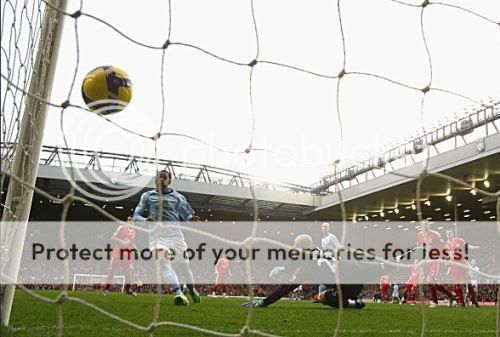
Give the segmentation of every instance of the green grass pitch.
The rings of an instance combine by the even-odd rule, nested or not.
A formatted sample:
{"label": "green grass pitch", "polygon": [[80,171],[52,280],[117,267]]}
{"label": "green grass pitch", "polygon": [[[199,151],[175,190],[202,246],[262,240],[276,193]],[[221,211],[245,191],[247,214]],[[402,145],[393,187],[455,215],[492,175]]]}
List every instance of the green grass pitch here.
{"label": "green grass pitch", "polygon": [[[286,336],[332,336],[335,328],[338,310],[308,301],[280,301],[271,307],[255,309],[250,327],[264,332]],[[351,309],[345,310],[341,330],[341,336],[420,336],[421,312],[420,306],[388,304],[368,304],[366,308],[359,310]],[[246,319],[247,309],[240,307],[245,299],[231,298],[227,299],[203,297],[203,303],[186,307],[174,306],[172,296],[163,295],[161,305],[160,320],[166,320],[185,323],[221,332],[239,333]],[[495,307],[468,308],[457,308],[439,307],[426,309],[427,317],[427,325],[426,336],[444,337],[495,336],[496,332]],[[17,291],[9,329],[2,330],[2,336],[56,336],[56,305],[43,303],[20,291]],[[86,337],[93,336],[119,337],[149,336],[147,334],[128,327],[77,303],[67,302],[63,304],[64,336]],[[119,293],[111,293],[106,297],[97,292],[70,292],[71,295],[81,298],[123,318],[142,325],[147,325],[152,320],[153,312],[154,294],[140,294],[135,298]],[[166,326],[156,330],[155,336],[202,336],[204,335],[187,329]],[[38,291],[39,294],[53,298],[57,297],[58,291]]]}

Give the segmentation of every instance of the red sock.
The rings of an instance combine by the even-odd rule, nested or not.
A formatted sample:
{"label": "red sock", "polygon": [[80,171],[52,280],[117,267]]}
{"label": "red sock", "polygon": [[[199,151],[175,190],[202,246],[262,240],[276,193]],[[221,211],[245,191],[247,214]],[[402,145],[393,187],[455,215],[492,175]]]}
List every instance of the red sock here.
{"label": "red sock", "polygon": [[442,292],[446,294],[449,298],[453,295],[451,291],[447,289],[447,287],[443,285],[437,285],[437,289]]}
{"label": "red sock", "polygon": [[436,286],[435,285],[431,285],[430,287],[431,299],[434,303],[438,303],[437,294]]}
{"label": "red sock", "polygon": [[475,292],[474,287],[470,284],[467,285],[469,293],[469,298],[470,298],[472,303],[475,304],[477,303],[476,295]]}
{"label": "red sock", "polygon": [[463,290],[462,285],[456,284],[454,288],[455,288],[455,292],[458,298],[458,303],[461,304],[465,304]]}

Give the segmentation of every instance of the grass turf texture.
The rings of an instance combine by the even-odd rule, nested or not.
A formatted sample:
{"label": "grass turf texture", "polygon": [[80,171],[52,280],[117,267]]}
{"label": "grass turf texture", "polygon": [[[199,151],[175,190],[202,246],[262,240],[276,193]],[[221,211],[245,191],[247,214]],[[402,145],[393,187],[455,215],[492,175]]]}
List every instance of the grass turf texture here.
{"label": "grass turf texture", "polygon": [[[250,327],[264,332],[286,336],[330,336],[334,333],[338,310],[308,301],[280,301],[271,307],[255,309]],[[368,304],[364,310],[349,309],[345,311],[340,336],[420,336],[421,309],[419,305],[414,306],[391,304]],[[244,299],[231,299],[202,297],[203,303],[186,307],[173,306],[173,296],[163,295],[161,304],[160,321],[166,320],[189,324],[225,333],[239,333],[246,319],[247,310],[241,307]],[[445,337],[472,336],[495,336],[496,328],[495,307],[468,308],[458,308],[439,307],[427,309],[427,336]],[[18,290],[15,298],[10,327],[2,331],[2,336],[56,336],[56,305],[44,303]],[[63,306],[64,336],[86,337],[90,336],[131,337],[148,335],[102,315],[94,310],[72,302],[66,302]],[[125,319],[145,326],[149,324],[153,315],[154,294],[141,294],[137,297],[132,297],[119,293],[111,293],[106,297],[97,292],[70,292],[71,296],[79,297]],[[157,329],[154,336],[204,336],[204,334],[182,328],[167,326]],[[53,298],[57,297],[58,291],[38,291],[39,294]]]}

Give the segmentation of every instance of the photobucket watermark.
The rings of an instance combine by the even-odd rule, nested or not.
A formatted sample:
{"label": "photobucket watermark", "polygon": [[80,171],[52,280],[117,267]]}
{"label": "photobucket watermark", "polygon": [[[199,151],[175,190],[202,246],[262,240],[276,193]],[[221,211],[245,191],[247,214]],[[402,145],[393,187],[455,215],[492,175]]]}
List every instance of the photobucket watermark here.
{"label": "photobucket watermark", "polygon": [[[209,284],[221,279],[219,267],[224,265],[231,277],[224,281],[234,284],[297,284],[331,284],[338,281],[345,284],[379,284],[381,276],[389,276],[393,283],[404,284],[410,279],[421,284],[452,284],[477,283],[494,284],[500,282],[499,267],[491,263],[499,258],[498,246],[499,240],[495,222],[457,223],[436,223],[426,232],[409,222],[398,222],[393,232],[373,226],[371,230],[363,229],[373,223],[363,221],[363,226],[351,225],[345,236],[345,242],[325,246],[325,237],[335,236],[342,237],[342,223],[330,223],[328,234],[322,228],[322,224],[314,222],[267,222],[259,224],[255,236],[250,236],[254,222],[150,223],[78,222],[66,222],[65,227],[65,242],[60,241],[60,222],[29,222],[18,275],[2,275],[2,282],[26,284],[58,284],[63,280],[71,281],[76,274],[103,275],[117,266],[133,270],[136,278],[145,283],[166,282],[161,275],[163,266],[170,263],[174,268],[181,264],[189,264],[197,283]],[[7,250],[2,257],[2,272],[11,260]],[[135,232],[132,237],[122,237],[123,233]],[[64,277],[66,269],[70,273]]]}

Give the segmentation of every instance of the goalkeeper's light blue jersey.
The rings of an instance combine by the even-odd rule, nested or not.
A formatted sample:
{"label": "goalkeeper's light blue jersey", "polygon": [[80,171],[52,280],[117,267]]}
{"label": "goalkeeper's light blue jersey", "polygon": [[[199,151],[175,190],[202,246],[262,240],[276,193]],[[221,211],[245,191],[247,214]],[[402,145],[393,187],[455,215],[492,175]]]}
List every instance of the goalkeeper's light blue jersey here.
{"label": "goalkeeper's light blue jersey", "polygon": [[[180,240],[184,241],[184,237],[181,231],[180,224],[181,221],[189,221],[195,213],[183,195],[168,187],[166,194],[160,194],[155,190],[148,191],[142,194],[140,201],[135,210],[133,216],[133,221],[146,225],[147,218],[143,216],[147,210],[150,216],[156,221],[167,222],[173,226],[162,228],[159,232],[155,229],[154,233],[150,233],[150,241],[154,235],[158,239],[165,239]],[[162,201],[162,207],[161,214],[159,211],[160,197]],[[156,225],[154,222],[150,225]]]}

